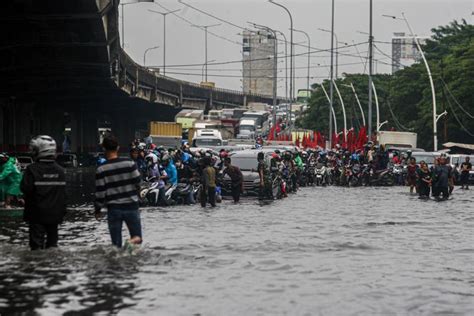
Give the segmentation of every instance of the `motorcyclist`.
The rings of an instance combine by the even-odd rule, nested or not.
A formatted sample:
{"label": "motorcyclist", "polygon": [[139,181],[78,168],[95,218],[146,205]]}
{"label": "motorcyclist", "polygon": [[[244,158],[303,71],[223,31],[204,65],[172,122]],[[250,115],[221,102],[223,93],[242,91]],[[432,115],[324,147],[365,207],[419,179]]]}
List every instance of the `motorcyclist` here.
{"label": "motorcyclist", "polygon": [[143,180],[146,177],[147,167],[144,157],[144,152],[142,147],[133,146],[130,150],[130,157],[135,163],[137,168],[141,175]]}
{"label": "motorcyclist", "polygon": [[166,154],[162,157],[161,161],[162,165],[164,168],[167,175],[167,182],[173,186],[176,186],[178,182],[177,170],[175,165],[171,158],[168,154]]}
{"label": "motorcyclist", "polygon": [[219,172],[223,170],[224,168],[224,164],[225,160],[228,156],[228,152],[224,149],[221,149],[219,153],[219,158],[220,160],[218,164],[217,163],[217,168]]}
{"label": "motorcyclist", "polygon": [[[5,197],[5,208],[11,208],[11,204],[15,198],[17,199],[21,196],[20,184],[22,177],[21,173],[16,165],[16,160],[14,157],[10,157],[6,153],[0,154],[0,198]],[[23,200],[19,200],[20,204],[23,204]]]}
{"label": "motorcyclist", "polygon": [[55,162],[56,154],[56,143],[54,139],[49,136],[42,135],[34,138],[30,141],[30,146],[35,162],[27,167],[21,185],[21,189],[25,196],[25,203],[24,220],[29,223],[29,245],[32,250],[54,247],[58,247],[58,226],[62,221],[66,212],[66,181],[64,169]]}
{"label": "motorcyclist", "polygon": [[319,154],[319,158],[318,158],[317,162],[323,164],[325,166],[329,165],[328,164],[328,160],[327,153],[325,151],[321,151]]}
{"label": "motorcyclist", "polygon": [[154,182],[159,180],[160,176],[160,172],[158,164],[158,159],[157,155],[153,153],[149,153],[145,158],[146,164],[147,162],[147,167],[146,178]]}
{"label": "motorcyclist", "polygon": [[156,154],[151,153],[146,156],[147,168],[147,172],[146,179],[151,182],[158,182],[158,187],[159,192],[158,201],[159,204],[164,204],[163,202],[165,198],[165,186],[168,176],[164,168],[160,165],[159,160]]}
{"label": "motorcyclist", "polygon": [[[192,184],[199,180],[195,177],[195,173],[191,167],[189,163],[190,162],[189,157],[186,162],[179,160],[176,161],[175,164],[177,171],[178,182]],[[187,197],[186,204],[195,204],[194,193],[191,189]]]}

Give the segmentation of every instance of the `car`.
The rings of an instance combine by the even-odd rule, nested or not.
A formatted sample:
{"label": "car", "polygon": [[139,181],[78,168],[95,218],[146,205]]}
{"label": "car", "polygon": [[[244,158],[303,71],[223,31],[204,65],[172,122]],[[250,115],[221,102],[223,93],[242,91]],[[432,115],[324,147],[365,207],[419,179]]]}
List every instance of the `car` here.
{"label": "car", "polygon": [[423,161],[427,164],[430,169],[434,167],[435,159],[440,157],[442,153],[440,152],[412,152],[411,157],[415,158],[416,159],[416,163],[418,164],[422,161]]}
{"label": "car", "polygon": [[[259,152],[264,152],[265,156],[265,159],[270,167],[270,163],[272,150],[244,150],[242,151],[234,152],[230,154],[232,161],[232,165],[239,167],[243,175],[243,190],[245,195],[253,196],[257,196],[259,194],[260,186],[260,179],[258,171],[257,172],[258,162],[257,157]],[[231,181],[227,174],[223,179],[223,183],[222,187],[223,193],[227,195],[231,193],[229,189]]]}

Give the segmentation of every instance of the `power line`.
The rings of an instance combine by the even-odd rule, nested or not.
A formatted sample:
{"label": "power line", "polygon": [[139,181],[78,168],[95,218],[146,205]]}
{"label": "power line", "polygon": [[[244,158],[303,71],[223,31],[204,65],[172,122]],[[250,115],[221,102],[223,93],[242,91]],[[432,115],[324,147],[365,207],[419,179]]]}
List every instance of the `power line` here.
{"label": "power line", "polygon": [[[258,79],[269,78],[273,78],[273,76],[251,76],[235,75],[214,74],[211,76],[215,77],[230,78],[250,78],[254,79],[254,78]],[[171,74],[189,76],[197,76],[201,77],[203,73],[199,73],[179,72],[168,72]],[[325,79],[328,77],[322,76],[312,76],[311,79]],[[308,77],[306,76],[298,76],[294,78],[300,79],[304,79]],[[278,80],[286,78],[286,77],[282,76],[284,77],[277,77]]]}
{"label": "power line", "polygon": [[[208,66],[215,65],[223,65],[230,64],[241,63],[244,61],[255,61],[268,60],[272,58],[268,57],[266,58],[244,59],[235,60],[220,62],[208,63]],[[195,63],[197,64],[170,65],[166,65],[167,68],[172,67],[186,67],[201,66],[202,68],[203,63]],[[315,54],[323,52],[328,52],[331,50],[329,49],[325,49],[323,50],[311,51],[310,54]],[[353,43],[355,44],[345,46],[345,49],[346,48],[352,47],[368,43],[366,42],[362,42],[360,43]],[[293,54],[295,57],[308,55],[308,51],[303,53]],[[344,54],[340,53],[340,55],[343,55],[351,57],[355,57],[359,58],[359,56],[352,55],[348,54]],[[275,58],[279,59],[282,59],[288,57],[285,55],[283,56],[278,56]],[[154,66],[149,66],[149,68],[157,67],[162,67],[162,65],[152,65]]]}
{"label": "power line", "polygon": [[[238,72],[243,70],[240,68],[219,68],[217,69],[209,69],[209,71],[223,72],[226,71],[233,71]],[[197,68],[189,68],[175,67],[171,67],[167,66],[167,68],[171,69],[187,71],[202,71]],[[347,63],[339,64],[339,66],[344,66],[359,65],[362,63],[358,62],[353,62],[355,63]],[[272,68],[252,68],[252,72],[253,70],[260,71],[269,71],[274,69]],[[312,69],[326,68],[328,66],[322,65],[313,65],[309,67]],[[302,66],[300,67],[295,67],[295,69],[301,69],[303,70],[309,68],[306,66]],[[198,66],[202,67],[202,63]]]}
{"label": "power line", "polygon": [[444,85],[445,89],[449,92],[448,93],[461,110],[467,115],[471,118],[474,119],[474,116],[471,114],[466,110],[464,108],[458,101],[454,96],[453,94],[446,83],[442,77],[440,77],[440,79]]}
{"label": "power line", "polygon": [[447,97],[446,100],[452,112],[451,112],[455,118],[455,119],[459,124],[464,131],[469,135],[473,137],[474,137],[474,134],[473,134],[468,130],[467,129],[463,124],[456,114],[456,113],[451,103]]}

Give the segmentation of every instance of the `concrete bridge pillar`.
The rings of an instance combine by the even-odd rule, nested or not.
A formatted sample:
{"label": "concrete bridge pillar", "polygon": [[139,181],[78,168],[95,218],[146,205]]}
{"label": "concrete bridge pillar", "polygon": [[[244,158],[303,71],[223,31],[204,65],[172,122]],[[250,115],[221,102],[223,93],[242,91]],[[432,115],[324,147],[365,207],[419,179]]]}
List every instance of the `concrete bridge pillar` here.
{"label": "concrete bridge pillar", "polygon": [[134,115],[128,111],[119,111],[111,114],[112,126],[112,133],[118,138],[121,149],[121,151],[127,151],[130,143],[135,137],[135,125],[136,115]]}
{"label": "concrete bridge pillar", "polygon": [[[76,152],[93,152],[98,151],[99,144],[98,123],[96,116],[93,112],[89,111],[81,105],[79,109],[71,113],[71,119],[69,125],[71,129],[70,135],[71,145],[71,151]],[[61,138],[61,142],[65,139]]]}

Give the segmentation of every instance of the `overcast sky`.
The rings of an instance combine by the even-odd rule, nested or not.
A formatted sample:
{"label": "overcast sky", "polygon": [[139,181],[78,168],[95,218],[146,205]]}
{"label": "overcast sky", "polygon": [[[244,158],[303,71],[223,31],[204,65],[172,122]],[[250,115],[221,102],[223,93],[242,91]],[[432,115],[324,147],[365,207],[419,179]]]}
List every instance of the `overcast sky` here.
{"label": "overcast sky", "polygon": [[[400,16],[404,11],[415,32],[420,36],[429,36],[431,28],[447,24],[454,20],[466,19],[469,23],[473,23],[474,0],[374,0],[374,33],[375,41],[390,42],[394,32],[409,32],[404,22],[381,17],[384,14]],[[204,63],[204,33],[201,29],[193,27],[181,19],[171,14],[167,16],[166,64],[167,68],[167,75],[189,81],[200,82],[202,66],[190,66],[176,67],[180,65],[194,65]],[[137,63],[142,64],[144,51],[148,48],[159,45],[159,49],[148,51],[145,64],[159,66],[163,65],[163,16],[147,11],[150,9],[165,12],[164,8],[152,3],[139,3],[125,6],[125,49]],[[182,0],[193,6],[238,25],[249,28],[247,21],[259,23],[279,30],[285,33],[289,39],[289,18],[284,10],[263,0]],[[169,10],[182,9],[177,15],[198,25],[222,24],[208,30],[223,38],[208,34],[208,61],[215,60],[216,63],[241,60],[242,56],[240,29],[218,21],[181,4],[176,0],[154,0]],[[319,49],[330,49],[330,34],[318,31],[318,28],[330,29],[331,17],[331,0],[280,0],[293,14],[294,28],[306,31],[311,36],[311,47]],[[335,19],[335,31],[339,40],[350,44],[366,42],[369,37],[356,31],[368,32],[368,24],[369,0],[336,0]],[[223,65],[209,66],[209,81],[214,81],[218,87],[241,90],[241,62],[236,62]],[[339,56],[339,74],[346,73],[362,72],[364,68],[355,48],[350,46],[340,52],[354,56]],[[328,75],[329,53],[323,52],[311,54],[311,82],[319,82]],[[297,88],[306,88],[307,56],[296,57]],[[381,73],[391,72],[390,59],[375,49],[375,58],[381,60],[377,64],[377,71]],[[284,95],[284,63],[283,58],[279,65],[280,74],[279,95]],[[377,47],[391,57],[391,45],[387,43],[376,43]],[[304,35],[295,33],[293,41],[306,44]],[[362,56],[367,56],[367,44],[357,46]],[[296,47],[296,54],[306,52],[308,48]],[[279,52],[284,53],[284,45],[279,45]],[[122,0],[124,4],[136,0]]]}

